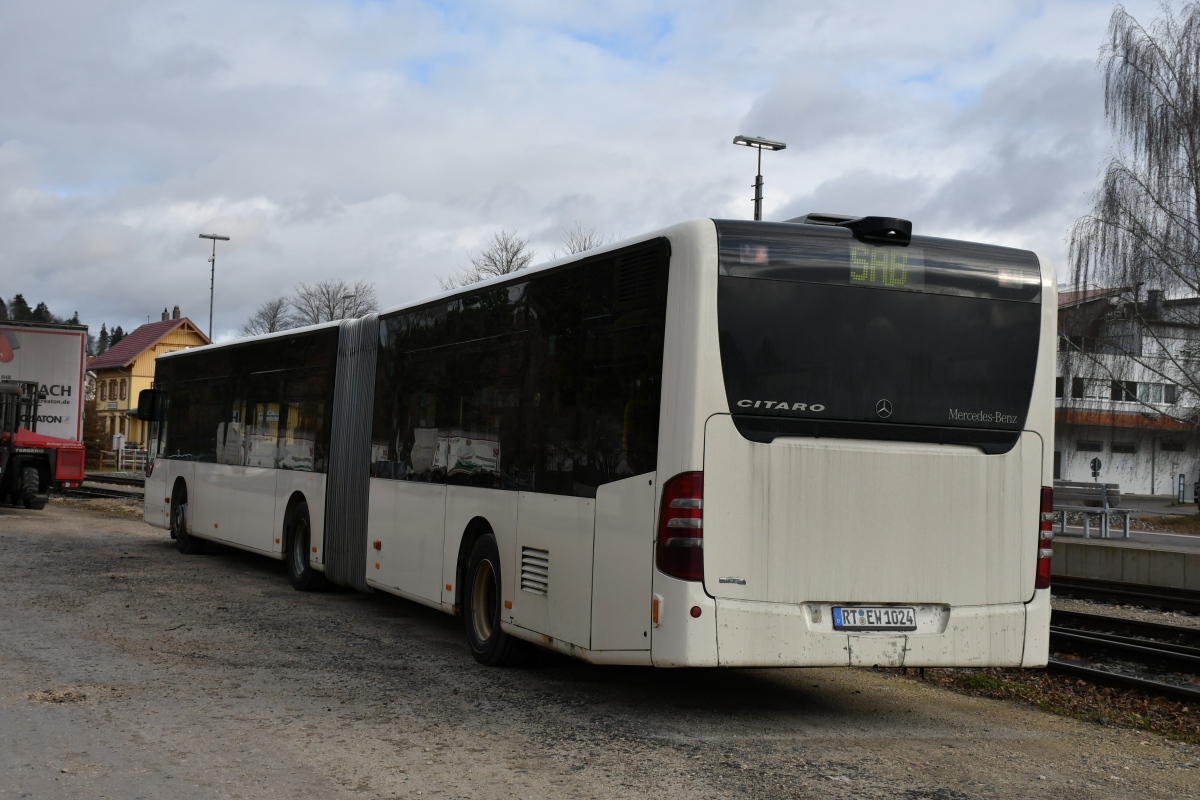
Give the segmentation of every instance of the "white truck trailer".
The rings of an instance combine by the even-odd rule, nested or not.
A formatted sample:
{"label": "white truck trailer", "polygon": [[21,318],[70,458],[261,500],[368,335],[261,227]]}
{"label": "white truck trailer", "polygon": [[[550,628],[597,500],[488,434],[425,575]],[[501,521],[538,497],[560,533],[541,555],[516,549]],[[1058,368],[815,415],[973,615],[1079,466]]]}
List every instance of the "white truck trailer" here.
{"label": "white truck trailer", "polygon": [[87,326],[58,323],[17,322],[0,320],[0,382],[36,383],[45,389],[46,396],[38,406],[37,432],[42,435],[79,442],[83,435],[84,390]]}

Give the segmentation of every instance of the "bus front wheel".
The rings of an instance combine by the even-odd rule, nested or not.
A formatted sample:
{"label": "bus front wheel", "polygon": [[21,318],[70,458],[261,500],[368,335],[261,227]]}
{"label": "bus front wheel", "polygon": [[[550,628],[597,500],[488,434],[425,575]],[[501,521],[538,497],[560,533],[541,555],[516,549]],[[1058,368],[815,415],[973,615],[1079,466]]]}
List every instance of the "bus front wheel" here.
{"label": "bus front wheel", "polygon": [[490,533],[479,538],[475,543],[468,558],[464,584],[465,598],[463,618],[467,641],[475,660],[489,666],[507,666],[519,664],[526,657],[528,645],[503,632],[500,625],[502,602],[500,560],[495,536]]}
{"label": "bus front wheel", "polygon": [[190,534],[187,529],[187,503],[177,503],[172,506],[171,519],[171,530],[178,552],[187,555],[194,555],[203,553],[205,546],[205,541]]}

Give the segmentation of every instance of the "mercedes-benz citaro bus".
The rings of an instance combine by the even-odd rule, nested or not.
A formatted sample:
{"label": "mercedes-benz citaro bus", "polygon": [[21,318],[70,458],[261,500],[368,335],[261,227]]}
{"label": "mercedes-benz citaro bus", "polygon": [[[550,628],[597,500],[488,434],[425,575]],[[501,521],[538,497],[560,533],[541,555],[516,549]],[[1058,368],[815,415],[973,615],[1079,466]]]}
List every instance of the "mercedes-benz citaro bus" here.
{"label": "mercedes-benz citaro bus", "polygon": [[305,591],[326,583],[387,592],[461,616],[470,650],[484,664],[514,664],[530,643],[596,663],[671,666],[1041,666],[1047,662],[1056,285],[1052,264],[1028,251],[915,235],[904,219],[813,215],[789,222],[693,221],[380,313],[160,356],[154,389],[140,397],[139,416],[158,421],[157,451],[146,481],[145,521],[171,530],[180,552],[197,553],[211,540],[285,561],[293,585]]}

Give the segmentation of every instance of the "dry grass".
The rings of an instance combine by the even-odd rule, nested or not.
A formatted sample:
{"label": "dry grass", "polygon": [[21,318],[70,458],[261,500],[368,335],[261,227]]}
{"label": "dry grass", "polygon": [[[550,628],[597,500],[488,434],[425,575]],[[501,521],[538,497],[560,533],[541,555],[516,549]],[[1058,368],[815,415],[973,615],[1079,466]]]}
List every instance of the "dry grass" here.
{"label": "dry grass", "polygon": [[52,496],[50,502],[68,508],[83,510],[124,519],[141,519],[143,515],[143,501],[139,498],[133,499],[83,498]]}
{"label": "dry grass", "polygon": [[[1200,744],[1200,708],[1196,703],[1146,694],[1138,690],[1108,687],[1042,669],[931,669],[925,671],[925,680],[964,694],[1023,702],[1053,713],[1101,724],[1147,731],[1194,744]],[[918,673],[910,669],[908,677],[919,680]]]}
{"label": "dry grass", "polygon": [[1200,535],[1200,515],[1189,514],[1189,515],[1149,516],[1139,518],[1133,527],[1137,529],[1161,532],[1166,532],[1195,535]]}

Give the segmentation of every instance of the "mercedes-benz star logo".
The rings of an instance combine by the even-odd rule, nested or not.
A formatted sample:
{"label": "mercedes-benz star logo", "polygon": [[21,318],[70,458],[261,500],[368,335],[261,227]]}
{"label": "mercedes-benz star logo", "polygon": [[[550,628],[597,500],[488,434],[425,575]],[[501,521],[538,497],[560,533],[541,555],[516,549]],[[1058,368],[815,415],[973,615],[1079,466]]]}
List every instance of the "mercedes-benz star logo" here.
{"label": "mercedes-benz star logo", "polygon": [[891,402],[886,399],[881,399],[876,406],[876,412],[879,417],[885,419],[889,418],[893,412],[893,407]]}

